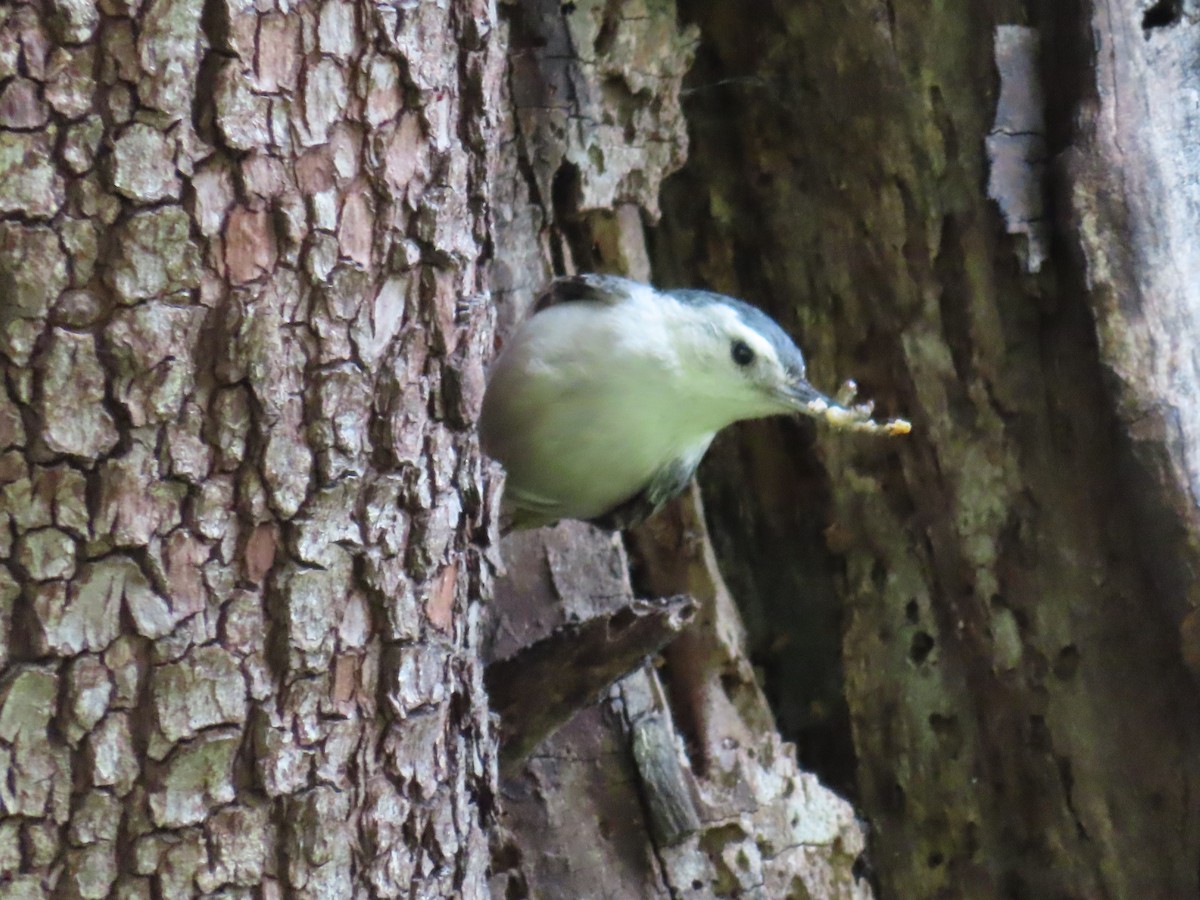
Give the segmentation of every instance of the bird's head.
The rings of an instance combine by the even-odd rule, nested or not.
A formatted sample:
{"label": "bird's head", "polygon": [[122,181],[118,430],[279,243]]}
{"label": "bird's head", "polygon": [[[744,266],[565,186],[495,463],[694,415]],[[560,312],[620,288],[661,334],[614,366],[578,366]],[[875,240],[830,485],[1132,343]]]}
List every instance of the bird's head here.
{"label": "bird's head", "polygon": [[679,363],[694,395],[703,403],[710,404],[719,426],[735,421],[789,413],[818,416],[836,403],[808,384],[804,358],[792,340],[774,320],[754,306],[720,294],[695,290],[663,291],[664,300],[678,305],[666,314],[679,317],[679,326],[673,328]]}

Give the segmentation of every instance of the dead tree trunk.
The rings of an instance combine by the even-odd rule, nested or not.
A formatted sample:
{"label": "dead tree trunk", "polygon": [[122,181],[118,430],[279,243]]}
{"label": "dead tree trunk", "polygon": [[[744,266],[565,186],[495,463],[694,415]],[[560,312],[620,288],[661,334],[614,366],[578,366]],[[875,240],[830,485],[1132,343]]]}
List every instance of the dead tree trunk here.
{"label": "dead tree trunk", "polygon": [[488,569],[468,541],[485,520],[480,461],[472,426],[492,337],[485,273],[495,97],[503,69],[493,9],[483,2],[403,4],[301,3],[259,13],[254,5],[186,0],[9,5],[0,16],[0,307],[4,377],[0,415],[0,881],[7,896],[178,897],[221,891],[238,896],[485,896],[485,819],[494,791],[494,745],[478,658],[480,601],[490,593]]}
{"label": "dead tree trunk", "polygon": [[[1196,31],[1184,4],[875,4],[756,4],[753,17],[726,3],[689,0],[680,6],[703,34],[686,110],[694,130],[689,165],[667,188],[655,259],[664,281],[699,280],[769,307],[798,332],[819,387],[851,375],[890,412],[913,418],[913,439],[890,444],[769,423],[731,434],[702,473],[715,539],[734,592],[747,603],[752,645],[788,734],[801,741],[801,757],[854,795],[872,830],[869,857],[883,897],[1184,897],[1198,894],[1196,629],[1197,515],[1197,200],[1194,121]],[[844,763],[852,737],[856,778]]]}

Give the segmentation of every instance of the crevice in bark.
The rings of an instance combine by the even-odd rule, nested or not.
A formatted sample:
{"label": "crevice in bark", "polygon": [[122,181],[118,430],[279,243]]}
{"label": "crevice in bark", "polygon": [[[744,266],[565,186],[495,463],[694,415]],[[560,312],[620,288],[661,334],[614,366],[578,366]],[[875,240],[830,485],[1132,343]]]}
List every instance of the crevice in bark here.
{"label": "crevice in bark", "polygon": [[591,271],[594,265],[591,250],[591,241],[587,239],[585,226],[580,216],[579,207],[581,189],[579,167],[564,160],[553,175],[551,196],[552,230],[561,236],[561,240],[552,240],[552,246],[556,248],[554,261],[556,272],[563,275],[568,272],[568,261],[562,253],[561,244],[565,243],[571,252],[571,263],[581,272]]}
{"label": "crevice in bark", "polygon": [[1158,0],[1148,7],[1143,14],[1141,23],[1144,31],[1148,32],[1154,29],[1170,27],[1178,23],[1182,16],[1183,5],[1181,0]]}

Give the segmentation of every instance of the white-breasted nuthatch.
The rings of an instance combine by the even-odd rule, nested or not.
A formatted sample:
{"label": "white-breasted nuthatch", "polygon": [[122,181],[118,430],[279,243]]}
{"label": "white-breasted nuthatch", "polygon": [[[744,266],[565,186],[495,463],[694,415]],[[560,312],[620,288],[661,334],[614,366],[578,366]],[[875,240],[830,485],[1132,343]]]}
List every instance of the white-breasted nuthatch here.
{"label": "white-breasted nuthatch", "polygon": [[583,275],[557,280],[539,302],[534,315],[512,336],[491,369],[478,426],[483,450],[507,470],[503,507],[509,528],[532,528],[567,518],[591,521],[604,527],[623,528],[646,518],[685,488],[717,432],[736,421],[796,412],[825,417],[846,426],[891,433],[907,432],[903,420],[877,425],[869,421],[870,405],[851,408],[824,396],[807,383],[803,355],[779,325],[759,309],[739,300],[702,290],[662,290],[614,275]]}

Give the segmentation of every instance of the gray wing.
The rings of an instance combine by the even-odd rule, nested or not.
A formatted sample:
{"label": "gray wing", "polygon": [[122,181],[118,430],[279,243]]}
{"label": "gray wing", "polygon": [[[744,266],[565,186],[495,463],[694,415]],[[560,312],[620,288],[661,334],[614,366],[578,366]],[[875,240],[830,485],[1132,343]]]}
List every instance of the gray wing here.
{"label": "gray wing", "polygon": [[593,302],[607,304],[616,304],[629,299],[633,290],[644,286],[637,282],[620,276],[600,274],[583,274],[556,279],[538,300],[535,306],[535,312],[563,302]]}

